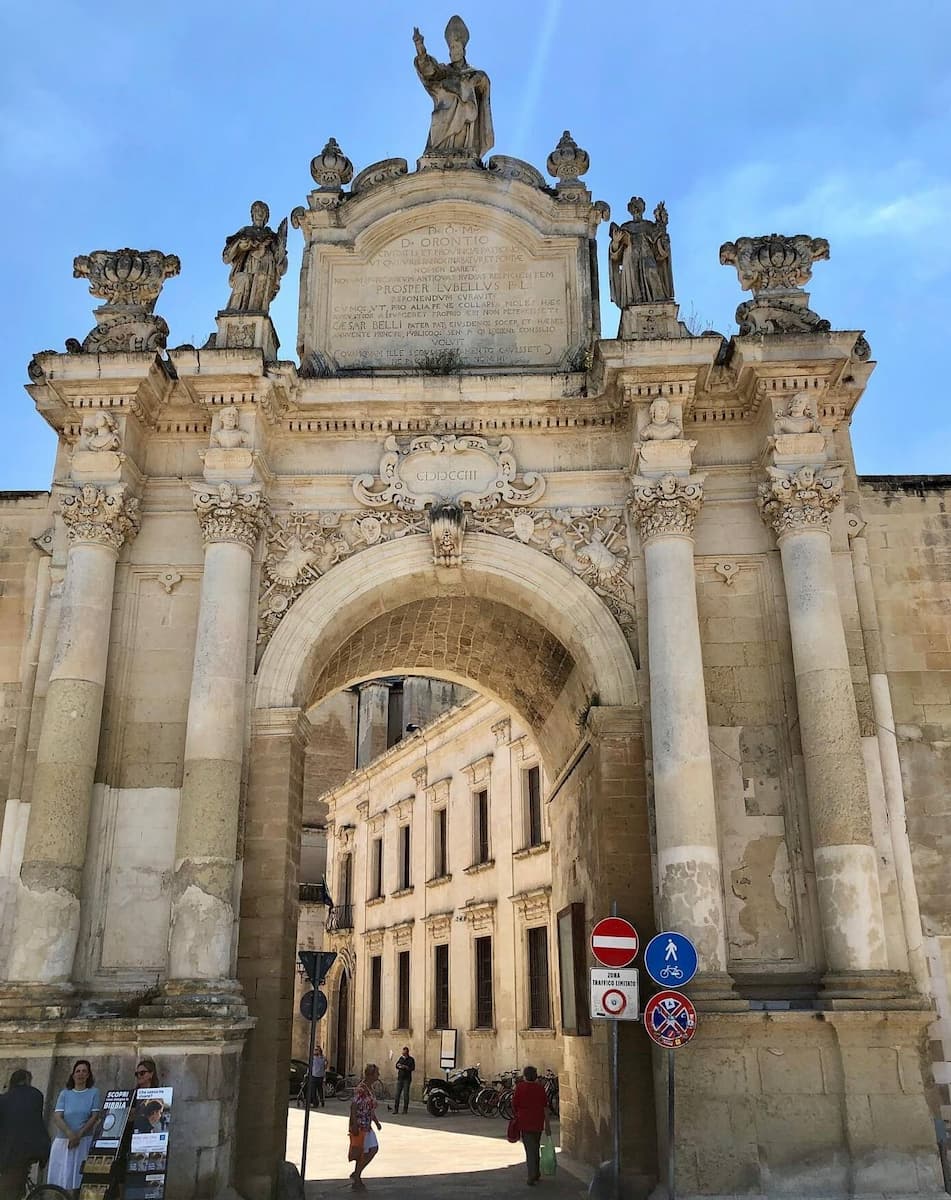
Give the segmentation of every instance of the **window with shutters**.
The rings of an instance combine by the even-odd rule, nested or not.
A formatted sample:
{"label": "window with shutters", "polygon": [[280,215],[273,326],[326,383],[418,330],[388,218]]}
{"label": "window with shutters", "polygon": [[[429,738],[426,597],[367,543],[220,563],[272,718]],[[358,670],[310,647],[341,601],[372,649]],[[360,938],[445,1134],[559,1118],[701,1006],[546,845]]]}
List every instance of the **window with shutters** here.
{"label": "window with shutters", "polygon": [[483,936],[475,939],[475,983],[476,989],[475,1028],[488,1029],[494,1026],[493,966],[492,936]]}
{"label": "window with shutters", "polygon": [[449,966],[449,944],[437,944],[434,948],[434,1029],[450,1028],[450,989]]}
{"label": "window with shutters", "polygon": [[410,1026],[410,951],[402,951],[398,954],[397,989],[397,1019],[396,1028],[403,1030],[408,1030]]}
{"label": "window with shutters", "polygon": [[527,929],[528,949],[528,988],[529,1028],[551,1028],[551,1018],[548,949],[548,930],[546,926]]}
{"label": "window with shutters", "polygon": [[412,872],[411,867],[411,828],[407,823],[399,828],[399,867],[398,890],[407,890],[411,885]]}
{"label": "window with shutters", "polygon": [[381,1029],[382,973],[382,956],[377,955],[370,958],[370,990],[368,1028],[373,1029]]}
{"label": "window with shutters", "polygon": [[479,864],[487,863],[491,860],[489,828],[489,794],[487,789],[483,789],[474,793],[473,797],[474,809],[474,863]]}

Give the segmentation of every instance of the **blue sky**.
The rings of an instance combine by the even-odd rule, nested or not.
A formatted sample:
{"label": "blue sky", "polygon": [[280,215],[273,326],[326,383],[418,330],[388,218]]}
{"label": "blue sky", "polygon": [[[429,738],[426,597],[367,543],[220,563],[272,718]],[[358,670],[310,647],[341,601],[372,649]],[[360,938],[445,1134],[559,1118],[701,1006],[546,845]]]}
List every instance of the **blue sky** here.
{"label": "blue sky", "polygon": [[[497,152],[525,158],[541,168],[565,127],[592,156],[587,185],[621,217],[632,193],[668,204],[675,282],[682,313],[729,334],[740,293],[734,271],[717,263],[720,242],[746,234],[801,232],[830,239],[832,261],[816,265],[811,306],[837,328],[864,328],[879,364],[853,425],[858,469],[865,473],[934,473],[951,471],[949,384],[938,364],[951,316],[951,5],[943,2],[785,3],[750,8],[748,0],[588,7],[562,0],[484,1],[460,10],[471,31],[468,61],[490,73]],[[0,78],[0,164],[8,213],[0,370],[5,435],[0,442],[0,487],[37,488],[49,484],[54,440],[22,389],[31,353],[85,336],[94,323],[85,281],[72,279],[72,257],[97,248],[157,248],[182,258],[182,275],[168,282],[157,307],[171,326],[171,344],[204,342],[229,292],[220,253],[225,237],[246,222],[250,201],[267,200],[274,224],[310,191],[309,160],[334,135],[358,169],[387,156],[417,157],[425,144],[430,106],[412,68],[414,23],[442,58],[442,31],[454,8],[424,0],[281,6],[219,0],[78,3],[40,2],[2,8],[0,27],[6,60]],[[300,234],[291,230],[291,265],[272,312],[287,357],[294,355]],[[617,315],[605,301],[605,334],[614,335]],[[602,226],[602,294],[607,294]]]}

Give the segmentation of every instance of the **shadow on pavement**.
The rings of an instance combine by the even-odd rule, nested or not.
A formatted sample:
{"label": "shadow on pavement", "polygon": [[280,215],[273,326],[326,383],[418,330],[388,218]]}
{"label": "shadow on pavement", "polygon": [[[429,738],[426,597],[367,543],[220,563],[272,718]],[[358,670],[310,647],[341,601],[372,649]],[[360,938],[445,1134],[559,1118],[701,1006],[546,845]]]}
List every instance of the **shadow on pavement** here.
{"label": "shadow on pavement", "polygon": [[366,1174],[366,1192],[354,1192],[348,1180],[331,1180],[309,1181],[306,1185],[306,1200],[333,1200],[338,1197],[356,1195],[368,1197],[375,1196],[389,1200],[498,1200],[503,1196],[522,1193],[537,1200],[578,1200],[586,1195],[586,1190],[576,1178],[561,1169],[553,1179],[543,1179],[537,1186],[529,1188],[526,1183],[524,1165],[452,1174],[393,1177],[384,1173],[385,1164],[380,1161],[380,1175],[373,1175],[374,1162]]}

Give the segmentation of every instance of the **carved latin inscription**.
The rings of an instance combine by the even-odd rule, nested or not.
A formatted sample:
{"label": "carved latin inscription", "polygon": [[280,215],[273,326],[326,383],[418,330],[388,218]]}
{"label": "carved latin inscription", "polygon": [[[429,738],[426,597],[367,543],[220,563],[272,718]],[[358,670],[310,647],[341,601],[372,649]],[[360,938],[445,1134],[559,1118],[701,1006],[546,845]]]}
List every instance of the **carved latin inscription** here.
{"label": "carved latin inscription", "polygon": [[328,342],[329,352],[340,367],[421,367],[428,357],[455,351],[460,366],[557,365],[569,347],[567,263],[560,257],[534,257],[526,247],[497,230],[480,225],[444,222],[422,224],[390,240],[365,263],[334,262],[331,267]]}

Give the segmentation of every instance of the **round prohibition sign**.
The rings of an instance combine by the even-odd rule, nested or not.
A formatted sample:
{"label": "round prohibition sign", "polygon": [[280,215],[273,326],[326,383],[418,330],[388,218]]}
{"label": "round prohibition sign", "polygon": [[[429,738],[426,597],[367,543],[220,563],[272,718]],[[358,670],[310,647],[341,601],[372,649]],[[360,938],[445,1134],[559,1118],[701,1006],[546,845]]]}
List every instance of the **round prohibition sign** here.
{"label": "round prohibition sign", "polygon": [[684,994],[671,990],[664,990],[654,995],[645,1006],[643,1016],[644,1027],[651,1039],[657,1044],[668,1049],[677,1048],[689,1042],[694,1036],[697,1026],[697,1015],[693,1003]]}
{"label": "round prohibition sign", "polygon": [[603,1009],[609,1016],[616,1017],[621,1015],[624,1011],[627,1005],[627,999],[624,993],[617,989],[610,989],[603,993],[601,1003]]}

